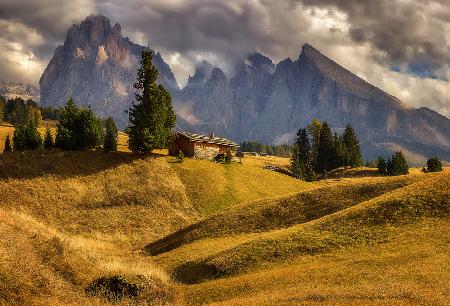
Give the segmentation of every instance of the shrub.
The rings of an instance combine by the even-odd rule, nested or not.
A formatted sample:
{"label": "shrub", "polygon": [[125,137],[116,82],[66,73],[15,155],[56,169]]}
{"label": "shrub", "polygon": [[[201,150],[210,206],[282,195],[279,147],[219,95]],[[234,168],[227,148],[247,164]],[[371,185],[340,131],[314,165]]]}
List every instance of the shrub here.
{"label": "shrub", "polygon": [[225,155],[224,162],[227,164],[231,164],[232,160],[232,154],[230,150],[227,150],[226,154]]}
{"label": "shrub", "polygon": [[179,163],[182,163],[184,159],[184,155],[182,151],[180,150],[177,155],[176,158]]}
{"label": "shrub", "polygon": [[429,159],[428,158],[427,165],[427,171],[432,172],[438,172],[443,170],[442,163],[438,157],[434,157]]}
{"label": "shrub", "polygon": [[213,160],[216,162],[220,162],[221,163],[225,162],[225,154],[221,153],[220,153],[216,155]]}

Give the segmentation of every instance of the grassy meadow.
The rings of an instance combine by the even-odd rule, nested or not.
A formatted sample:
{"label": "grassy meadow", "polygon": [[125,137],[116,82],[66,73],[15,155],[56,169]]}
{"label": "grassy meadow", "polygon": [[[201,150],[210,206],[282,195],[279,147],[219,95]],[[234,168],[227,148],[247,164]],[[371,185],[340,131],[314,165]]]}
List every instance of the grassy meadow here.
{"label": "grassy meadow", "polygon": [[[270,157],[248,157],[230,165],[192,159],[178,163],[163,150],[147,155],[136,155],[127,151],[125,134],[119,134],[119,152],[64,152],[57,150],[0,154],[0,304],[45,305],[128,305],[132,304],[165,305],[288,305],[292,304],[369,305],[415,304],[447,305],[450,292],[450,167],[439,173],[423,173],[418,169],[411,169],[410,174],[396,177],[380,177],[372,168],[336,169],[327,180],[308,183],[264,169],[265,165],[287,166],[289,159]],[[7,133],[12,133],[12,127],[4,125],[0,127],[0,147]]]}

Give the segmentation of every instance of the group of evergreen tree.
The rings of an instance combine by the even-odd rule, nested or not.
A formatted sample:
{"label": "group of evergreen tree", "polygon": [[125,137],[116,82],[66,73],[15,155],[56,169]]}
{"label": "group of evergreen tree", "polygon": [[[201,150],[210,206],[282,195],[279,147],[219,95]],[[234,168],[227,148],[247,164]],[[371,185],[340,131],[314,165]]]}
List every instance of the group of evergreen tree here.
{"label": "group of evergreen tree", "polygon": [[42,118],[41,111],[38,104],[34,101],[30,99],[26,100],[26,101],[19,97],[12,99],[6,100],[0,96],[0,123],[6,121],[12,124],[17,125],[26,125],[32,119],[37,127],[41,124]]}
{"label": "group of evergreen tree", "polygon": [[292,146],[288,144],[278,145],[270,145],[264,144],[260,142],[254,141],[245,141],[240,144],[239,152],[255,152],[259,154],[264,154],[282,157],[291,157]]}
{"label": "group of evergreen tree", "polygon": [[291,170],[299,178],[310,181],[316,177],[316,174],[325,174],[329,171],[343,166],[356,167],[362,165],[362,157],[359,144],[359,141],[355,132],[351,125],[347,125],[343,134],[333,133],[327,122],[321,122],[315,119],[305,128],[298,129],[296,141],[293,146],[293,152],[291,160]]}
{"label": "group of evergreen tree", "polygon": [[409,167],[405,157],[401,151],[396,151],[392,156],[392,157],[387,159],[387,162],[381,155],[378,159],[377,164],[378,171],[381,175],[385,175],[394,176],[408,174],[409,172]]}
{"label": "group of evergreen tree", "polygon": [[56,134],[54,139],[50,129],[47,128],[43,140],[33,119],[24,124],[16,124],[12,141],[12,145],[9,134],[5,141],[5,152],[12,151],[20,151],[42,149],[48,150],[55,147],[65,150],[83,150],[104,148],[102,149],[108,152],[117,150],[117,143],[118,131],[113,119],[109,118],[103,122],[92,111],[89,106],[86,108],[77,106],[71,97],[62,109],[61,115],[58,124]]}

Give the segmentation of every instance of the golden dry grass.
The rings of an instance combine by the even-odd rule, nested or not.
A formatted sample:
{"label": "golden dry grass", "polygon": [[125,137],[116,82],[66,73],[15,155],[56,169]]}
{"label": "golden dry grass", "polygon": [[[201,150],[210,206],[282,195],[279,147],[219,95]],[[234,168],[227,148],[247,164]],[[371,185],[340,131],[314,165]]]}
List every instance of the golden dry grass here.
{"label": "golden dry grass", "polygon": [[[276,203],[261,201],[233,208],[181,231],[184,242],[155,257],[156,262],[172,272],[179,281],[192,284],[180,286],[187,304],[218,302],[229,304],[260,304],[265,305],[307,303],[352,304],[368,303],[379,304],[401,303],[446,304],[449,291],[450,272],[448,268],[450,204],[450,168],[442,173],[422,174],[417,171],[412,175],[389,178],[372,178],[333,180],[330,185],[282,199]],[[277,222],[284,221],[279,229],[273,229],[273,224],[265,223],[264,218]],[[284,208],[295,208],[295,201],[301,206],[300,210],[293,210],[283,217]],[[248,205],[249,217],[239,213]],[[313,200],[311,206],[305,205],[305,199]],[[312,221],[304,217],[309,214],[313,216]],[[293,217],[298,223],[291,226]]]}
{"label": "golden dry grass", "polygon": [[204,214],[210,214],[241,203],[269,197],[274,197],[298,192],[313,187],[313,184],[292,178],[282,174],[263,169],[262,166],[269,162],[275,164],[285,164],[287,159],[281,158],[247,157],[242,159],[242,163],[233,163],[230,165],[225,165],[205,160],[187,159],[182,163],[177,163],[173,157],[169,157],[168,160],[187,189],[187,193],[191,201],[200,212]]}
{"label": "golden dry grass", "polygon": [[[242,164],[223,165],[208,161],[188,159],[178,164],[163,151],[147,156],[134,155],[127,152],[66,152],[46,151],[0,154],[0,304],[59,305],[97,305],[112,304],[99,292],[91,295],[85,290],[100,280],[118,277],[141,288],[137,297],[121,300],[119,304],[201,304],[208,303],[250,305],[297,304],[445,304],[450,293],[447,285],[450,281],[449,258],[449,213],[450,168],[440,173],[422,173],[414,168],[408,176],[391,177],[359,177],[361,170],[352,170],[351,178],[335,178],[313,183],[307,183],[261,168],[268,164],[286,166],[288,159],[265,157],[245,157]],[[144,252],[145,246],[156,241],[163,242],[160,255],[150,256]],[[171,234],[179,240],[172,244],[163,239]],[[118,139],[125,151],[126,135],[121,134]]]}
{"label": "golden dry grass", "polygon": [[142,157],[124,153],[80,152],[62,152],[54,150],[47,152],[25,152],[0,155],[0,192],[2,196],[0,204],[0,234],[2,243],[0,249],[0,303],[39,304],[85,304],[100,303],[98,299],[84,295],[84,289],[98,277],[110,275],[141,275],[159,280],[163,285],[169,298],[175,295],[167,275],[153,264],[151,258],[140,255],[139,251],[147,242],[161,237],[194,221],[198,216],[185,194],[185,188],[165,160],[156,156]]}

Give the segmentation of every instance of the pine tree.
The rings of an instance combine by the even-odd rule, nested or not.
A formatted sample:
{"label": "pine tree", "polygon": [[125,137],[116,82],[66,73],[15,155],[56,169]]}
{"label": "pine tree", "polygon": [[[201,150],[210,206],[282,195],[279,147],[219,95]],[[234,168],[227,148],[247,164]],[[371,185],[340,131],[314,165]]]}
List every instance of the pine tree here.
{"label": "pine tree", "polygon": [[5,142],[4,151],[2,152],[11,152],[12,150],[12,148],[9,133],[6,137]]}
{"label": "pine tree", "polygon": [[48,150],[54,147],[54,142],[53,137],[49,128],[47,126],[44,140],[44,144],[43,145],[45,150]]}
{"label": "pine tree", "polygon": [[362,159],[362,155],[360,150],[359,141],[355,132],[351,125],[347,125],[343,134],[342,139],[346,152],[346,156],[344,164],[347,166],[355,167],[363,165]]}
{"label": "pine tree", "polygon": [[313,119],[311,123],[307,128],[309,133],[311,136],[311,152],[312,158],[314,165],[314,167],[317,167],[316,162],[317,164],[317,160],[319,144],[320,133],[322,125],[322,122],[316,119]]}
{"label": "pine tree", "polygon": [[394,155],[387,162],[387,174],[392,176],[408,174],[409,170],[409,168],[406,160],[402,152],[398,151],[394,153]]}
{"label": "pine tree", "polygon": [[171,131],[175,124],[176,119],[172,104],[172,100],[170,94],[163,86],[156,83],[158,75],[158,71],[152,62],[152,53],[149,51],[142,51],[142,58],[140,62],[141,66],[138,71],[137,80],[134,86],[139,92],[135,96],[135,100],[128,112],[129,116],[129,140],[128,144],[131,151],[135,152],[146,153],[150,152],[154,149],[167,147],[171,139]]}
{"label": "pine tree", "polygon": [[13,139],[14,146],[14,150],[16,151],[33,150],[41,148],[42,144],[42,139],[40,134],[32,119],[25,125],[19,125],[15,127]]}
{"label": "pine tree", "polygon": [[432,172],[436,172],[443,171],[442,163],[438,157],[432,157],[434,158],[430,158],[427,162],[427,171]]}
{"label": "pine tree", "polygon": [[316,172],[323,174],[333,168],[333,157],[334,149],[333,136],[330,128],[327,122],[324,122],[320,130],[319,142],[318,146],[317,159]]}
{"label": "pine tree", "polygon": [[105,122],[105,131],[106,129],[105,136],[104,144],[103,148],[105,152],[117,151],[117,145],[118,131],[116,125],[114,121],[110,116]]}
{"label": "pine tree", "polygon": [[56,135],[55,146],[64,150],[79,150],[94,149],[100,146],[103,142],[104,133],[102,124],[100,119],[95,115],[90,107],[86,108],[78,108],[72,98],[70,98],[61,112]]}
{"label": "pine tree", "polygon": [[291,160],[291,170],[297,177],[307,181],[313,180],[314,176],[313,167],[312,163],[311,146],[306,128],[298,129],[296,141],[293,148],[293,152]]}
{"label": "pine tree", "polygon": [[387,173],[387,167],[385,159],[381,156],[379,156],[377,160],[377,165],[378,173],[382,175],[386,175]]}
{"label": "pine tree", "polygon": [[333,169],[335,169],[344,166],[347,154],[347,150],[345,144],[344,146],[343,141],[342,136],[341,136],[336,133],[335,133],[333,137],[333,153],[332,157],[333,163]]}

